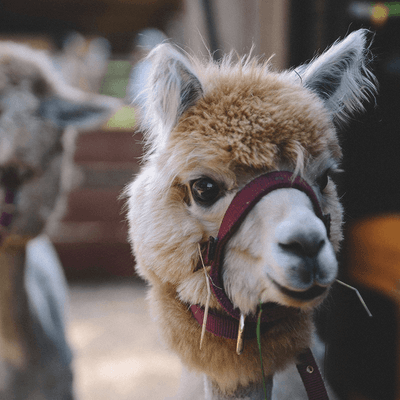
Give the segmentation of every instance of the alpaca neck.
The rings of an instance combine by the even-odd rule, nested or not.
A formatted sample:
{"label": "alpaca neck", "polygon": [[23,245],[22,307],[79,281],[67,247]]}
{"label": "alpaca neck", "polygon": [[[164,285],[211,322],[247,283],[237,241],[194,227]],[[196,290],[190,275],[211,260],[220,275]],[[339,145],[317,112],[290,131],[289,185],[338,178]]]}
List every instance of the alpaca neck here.
{"label": "alpaca neck", "polygon": [[[216,336],[206,331],[204,338],[202,349],[200,347],[201,327],[186,304],[182,303],[177,296],[176,288],[170,284],[159,284],[151,287],[149,297],[164,338],[168,346],[179,355],[186,368],[195,370],[206,375],[217,385],[222,393],[236,393],[239,388],[250,388],[254,382],[261,387],[261,371],[259,347],[256,339],[245,339],[244,350],[239,357],[236,352],[236,341]],[[281,370],[293,363],[298,354],[310,346],[312,329],[312,313],[296,313],[289,317],[272,324],[267,334],[261,335],[261,343],[264,371],[267,376],[272,376],[277,370]],[[293,339],[293,332],[297,333]]]}
{"label": "alpaca neck", "polygon": [[266,392],[267,397],[265,397],[264,389],[262,385],[258,384],[250,384],[244,388],[242,387],[237,389],[234,393],[230,394],[222,394],[218,388],[209,378],[205,377],[205,399],[210,400],[263,400],[266,398],[271,399],[272,395],[272,388],[273,384],[272,377],[266,379]]}
{"label": "alpaca neck", "polygon": [[28,353],[30,324],[27,297],[24,285],[24,269],[27,238],[11,235],[5,241],[0,249],[0,358],[10,364],[18,368],[23,367],[28,361]]}

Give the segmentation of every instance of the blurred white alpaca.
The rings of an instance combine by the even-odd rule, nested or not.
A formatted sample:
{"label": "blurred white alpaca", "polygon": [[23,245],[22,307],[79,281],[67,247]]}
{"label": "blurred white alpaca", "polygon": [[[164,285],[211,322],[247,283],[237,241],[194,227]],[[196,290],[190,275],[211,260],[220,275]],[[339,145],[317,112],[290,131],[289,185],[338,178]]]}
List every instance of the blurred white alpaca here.
{"label": "blurred white alpaca", "polygon": [[71,155],[67,148],[74,144],[65,142],[64,131],[71,126],[80,129],[90,129],[103,123],[120,104],[114,99],[93,94],[87,94],[64,83],[54,68],[52,61],[46,53],[9,42],[2,42],[0,46],[0,230],[1,237],[0,258],[0,398],[22,400],[73,399],[71,360],[71,351],[65,339],[65,300],[67,293],[63,272],[54,250],[47,237],[42,235],[50,218],[54,218],[55,210],[62,211],[60,206],[63,202],[62,177],[67,157]]}

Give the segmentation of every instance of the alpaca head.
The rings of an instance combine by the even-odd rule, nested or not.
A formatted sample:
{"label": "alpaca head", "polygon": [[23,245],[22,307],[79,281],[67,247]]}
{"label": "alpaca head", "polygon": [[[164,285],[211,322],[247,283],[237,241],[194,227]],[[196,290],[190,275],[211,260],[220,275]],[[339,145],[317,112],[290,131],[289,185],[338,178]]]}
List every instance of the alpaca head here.
{"label": "alpaca head", "polygon": [[[89,128],[100,125],[119,103],[105,97],[84,93],[64,84],[53,68],[51,59],[43,52],[37,51],[25,46],[3,41],[0,45],[0,210],[4,215],[12,214],[11,224],[7,224],[7,230],[12,233],[34,236],[41,231],[47,219],[53,210],[59,194],[62,154],[63,156],[63,134],[67,126],[79,128]],[[7,189],[14,193],[14,205],[5,204]]]}
{"label": "alpaca head", "polygon": [[[312,202],[305,193],[293,188],[275,189],[256,204],[225,248],[223,267],[221,272],[224,289],[233,304],[245,314],[253,313],[260,302],[273,302],[306,310],[315,307],[323,300],[336,277],[338,268],[336,256],[341,239],[342,210],[332,178],[340,163],[341,151],[334,125],[362,108],[362,101],[375,91],[374,78],[366,68],[367,58],[365,31],[361,29],[334,45],[319,57],[295,70],[273,73],[267,64],[251,58],[234,61],[234,56],[228,56],[219,63],[203,63],[185,56],[168,44],[157,47],[148,57],[153,65],[142,116],[147,134],[147,153],[142,171],[127,190],[129,210],[130,234],[139,273],[155,285],[168,284],[175,288],[177,297],[185,304],[204,304],[207,296],[203,271],[194,272],[199,259],[198,246],[217,234],[225,212],[237,192],[256,177],[271,171],[289,171],[303,178],[313,189],[325,214],[331,214],[331,227],[329,235],[322,221],[315,215]],[[210,305],[219,307],[213,299]]]}

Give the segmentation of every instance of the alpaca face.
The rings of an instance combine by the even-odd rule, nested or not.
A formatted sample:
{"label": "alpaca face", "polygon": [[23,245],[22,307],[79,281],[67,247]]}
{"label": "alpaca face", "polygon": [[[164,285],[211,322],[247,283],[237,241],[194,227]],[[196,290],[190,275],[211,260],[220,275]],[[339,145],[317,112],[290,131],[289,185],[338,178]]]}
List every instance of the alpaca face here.
{"label": "alpaca face", "polygon": [[[242,84],[225,82],[227,96],[217,87],[186,112],[171,135],[171,140],[165,149],[165,156],[183,154],[191,147],[191,152],[184,159],[185,164],[175,171],[175,180],[187,192],[187,199],[183,201],[187,212],[199,228],[198,235],[206,239],[210,236],[216,237],[223,217],[234,195],[250,181],[263,173],[278,170],[297,171],[313,188],[325,212],[333,214],[333,234],[329,238],[324,224],[314,213],[312,202],[306,194],[296,189],[278,189],[265,196],[251,211],[225,249],[223,275],[224,288],[234,305],[246,314],[254,312],[259,302],[275,302],[288,306],[307,308],[317,306],[326,295],[337,274],[337,263],[335,255],[340,240],[341,210],[333,181],[329,176],[337,167],[341,155],[331,122],[319,99],[304,93],[304,88],[293,88],[275,76],[264,76],[261,82],[252,82],[244,78]],[[248,90],[247,98],[242,85]]]}
{"label": "alpaca face", "polygon": [[[53,69],[51,60],[45,53],[12,43],[4,42],[0,44],[0,212],[12,214],[11,224],[1,228],[13,233],[35,236],[42,230],[47,219],[54,209],[60,193],[60,182],[62,158],[64,153],[63,144],[63,134],[67,126],[87,128],[100,124],[118,104],[114,101],[101,96],[85,94],[62,83],[60,78]],[[10,190],[14,191],[14,205],[5,204],[6,193]]]}
{"label": "alpaca face", "polygon": [[168,45],[159,46],[150,56],[153,67],[147,100],[144,109],[144,125],[148,130],[147,142],[149,151],[143,171],[128,188],[130,236],[138,263],[138,272],[152,282],[168,282],[176,287],[177,296],[186,304],[205,304],[206,292],[203,271],[193,272],[199,259],[197,247],[211,236],[216,237],[224,214],[237,191],[257,176],[272,171],[287,170],[303,177],[314,190],[324,213],[332,216],[330,237],[323,223],[314,213],[312,203],[306,194],[295,189],[279,189],[268,194],[255,206],[226,247],[222,273],[224,288],[234,305],[246,314],[254,312],[259,302],[269,301],[305,309],[317,306],[326,295],[337,274],[336,256],[341,238],[342,210],[331,176],[338,167],[342,155],[333,124],[360,107],[360,101],[374,88],[373,81],[365,67],[365,31],[358,31],[339,43],[308,65],[279,74],[271,72],[267,66],[249,58],[235,63],[228,57],[219,65],[211,64],[203,65],[182,55]]}
{"label": "alpaca face", "polygon": [[62,129],[49,121],[41,117],[38,111],[40,107],[40,99],[34,90],[35,80],[21,77],[21,82],[17,82],[13,85],[10,84],[2,89],[0,95],[0,105],[2,113],[0,119],[0,147],[1,195],[2,210],[6,207],[4,203],[6,189],[10,188],[15,191],[15,202],[16,206],[13,211],[13,217],[12,226],[16,231],[29,232],[41,231],[49,213],[54,207],[58,192],[60,172],[62,151]]}

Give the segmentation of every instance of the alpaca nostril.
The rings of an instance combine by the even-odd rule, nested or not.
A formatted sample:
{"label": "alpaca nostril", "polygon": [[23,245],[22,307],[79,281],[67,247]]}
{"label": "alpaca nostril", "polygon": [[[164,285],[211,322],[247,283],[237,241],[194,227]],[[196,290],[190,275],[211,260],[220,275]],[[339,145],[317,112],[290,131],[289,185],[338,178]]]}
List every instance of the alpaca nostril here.
{"label": "alpaca nostril", "polygon": [[288,243],[279,243],[280,247],[287,252],[292,253],[300,257],[306,257],[313,258],[318,255],[318,254],[325,243],[325,239],[318,240],[305,238],[297,238]]}

